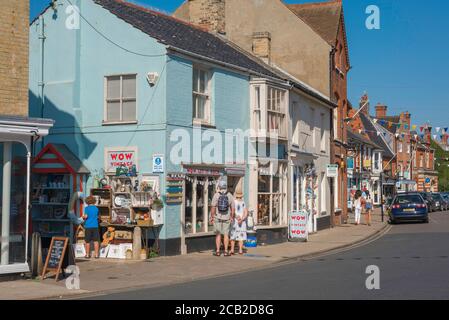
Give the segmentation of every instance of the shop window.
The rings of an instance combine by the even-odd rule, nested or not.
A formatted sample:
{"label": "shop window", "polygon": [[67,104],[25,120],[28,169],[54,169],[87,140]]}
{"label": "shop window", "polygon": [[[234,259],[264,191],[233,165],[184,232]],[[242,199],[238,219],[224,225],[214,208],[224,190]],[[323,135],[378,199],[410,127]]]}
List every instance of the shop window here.
{"label": "shop window", "polygon": [[132,75],[127,75],[109,76],[105,77],[105,118],[104,122],[128,122],[137,120],[136,90],[136,74]]}
{"label": "shop window", "polygon": [[280,225],[282,222],[282,216],[285,205],[286,196],[284,188],[285,180],[284,172],[285,170],[285,165],[279,165],[279,170],[274,174],[271,168],[271,163],[267,166],[262,166],[259,168],[258,183],[258,210],[257,223],[264,226],[275,225]]}
{"label": "shop window", "polygon": [[196,67],[193,70],[193,118],[194,122],[199,123],[203,123],[210,124],[210,87],[209,83],[210,77],[209,73],[207,70]]}
{"label": "shop window", "polygon": [[213,231],[213,225],[210,221],[211,203],[216,190],[215,188],[217,179],[214,177],[206,177],[188,176],[186,179],[185,204],[185,231],[186,235],[209,232]]}

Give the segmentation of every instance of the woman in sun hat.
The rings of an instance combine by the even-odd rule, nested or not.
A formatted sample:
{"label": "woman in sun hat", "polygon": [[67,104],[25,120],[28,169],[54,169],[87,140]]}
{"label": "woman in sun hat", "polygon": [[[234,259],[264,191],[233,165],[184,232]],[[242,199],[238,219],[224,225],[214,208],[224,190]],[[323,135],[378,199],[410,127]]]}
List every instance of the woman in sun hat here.
{"label": "woman in sun hat", "polygon": [[235,242],[238,241],[239,243],[239,254],[243,254],[243,242],[247,240],[247,225],[246,220],[248,216],[248,211],[244,200],[243,199],[243,195],[242,190],[238,189],[235,194],[234,206],[235,208],[235,218],[232,224],[231,229],[231,237],[230,235],[231,243],[231,254],[234,254]]}

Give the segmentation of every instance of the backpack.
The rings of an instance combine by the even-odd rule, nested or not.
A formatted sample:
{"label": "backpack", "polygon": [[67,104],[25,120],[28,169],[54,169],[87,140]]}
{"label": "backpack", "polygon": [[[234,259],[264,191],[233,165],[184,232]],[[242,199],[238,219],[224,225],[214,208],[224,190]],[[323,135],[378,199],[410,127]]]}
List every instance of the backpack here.
{"label": "backpack", "polygon": [[219,212],[224,215],[228,214],[229,204],[229,199],[227,194],[223,194],[223,193],[219,195],[217,207]]}

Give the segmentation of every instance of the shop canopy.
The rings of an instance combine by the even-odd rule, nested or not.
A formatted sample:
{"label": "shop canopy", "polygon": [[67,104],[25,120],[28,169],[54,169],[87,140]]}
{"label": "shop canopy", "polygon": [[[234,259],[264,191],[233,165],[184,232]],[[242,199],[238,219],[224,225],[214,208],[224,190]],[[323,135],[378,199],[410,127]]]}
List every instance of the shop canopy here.
{"label": "shop canopy", "polygon": [[70,150],[65,144],[47,144],[38,155],[34,161],[33,172],[38,173],[66,173],[74,175],[79,175],[90,174],[90,172],[74,154]]}

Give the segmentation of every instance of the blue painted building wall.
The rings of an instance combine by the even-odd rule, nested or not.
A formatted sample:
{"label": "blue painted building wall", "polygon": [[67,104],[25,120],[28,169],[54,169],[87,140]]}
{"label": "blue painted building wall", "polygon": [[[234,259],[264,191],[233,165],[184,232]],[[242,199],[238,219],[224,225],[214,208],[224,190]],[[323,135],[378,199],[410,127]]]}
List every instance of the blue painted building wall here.
{"label": "blue painted building wall", "polygon": [[[45,34],[43,61],[45,86],[44,90],[45,106],[41,108],[40,88],[42,51],[41,33],[42,21],[38,20],[30,26],[30,116],[55,119],[55,125],[43,143],[65,143],[93,173],[104,168],[104,148],[134,146],[138,148],[139,173],[152,173],[152,154],[165,154],[166,172],[181,171],[181,167],[170,162],[169,156],[171,148],[170,135],[175,128],[183,128],[191,132],[192,128],[192,74],[193,62],[188,59],[166,54],[165,46],[115,16],[108,11],[90,1],[71,1],[79,7],[83,17],[78,30],[66,28],[66,20],[70,17],[66,14],[67,2],[59,5],[57,14],[50,8],[43,14]],[[214,67],[212,71],[211,87],[213,123],[223,136],[225,129],[236,128],[245,130],[249,128],[249,76]],[[109,75],[137,73],[137,124],[121,125],[103,125],[104,111],[104,77]],[[180,205],[165,206],[165,222],[160,235],[161,239],[180,238]],[[147,72],[157,72],[160,77],[155,86],[149,87],[146,77]],[[160,175],[160,190],[164,195],[165,185],[165,175]],[[92,185],[91,177],[87,183],[88,190]],[[249,184],[245,183],[245,195]],[[90,26],[86,20],[96,28]]]}

